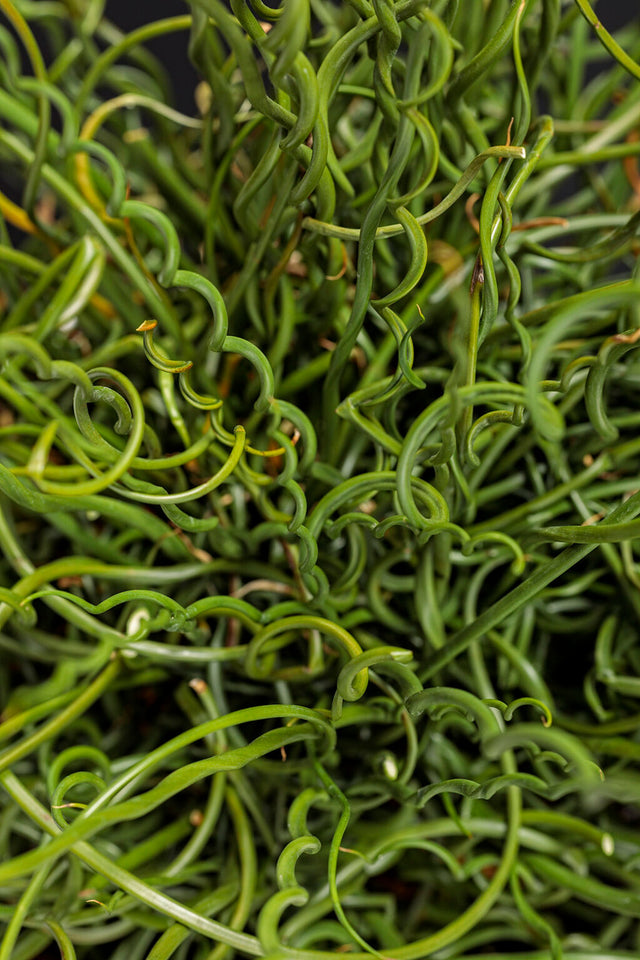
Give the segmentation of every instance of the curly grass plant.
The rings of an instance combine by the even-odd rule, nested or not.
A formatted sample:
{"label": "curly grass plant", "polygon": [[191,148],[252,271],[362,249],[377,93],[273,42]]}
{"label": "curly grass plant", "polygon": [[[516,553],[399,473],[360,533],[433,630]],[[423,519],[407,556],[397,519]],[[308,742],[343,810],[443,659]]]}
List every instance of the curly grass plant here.
{"label": "curly grass plant", "polygon": [[[124,33],[105,18],[101,0],[0,0],[0,214],[0,697],[0,960],[178,960],[390,958],[397,960],[636,960],[640,954],[640,563],[640,407],[640,170],[640,23],[611,37],[587,0],[282,0],[189,0],[185,13]],[[147,44],[165,33],[186,46],[200,77],[192,116],[173,108],[170,78]]]}

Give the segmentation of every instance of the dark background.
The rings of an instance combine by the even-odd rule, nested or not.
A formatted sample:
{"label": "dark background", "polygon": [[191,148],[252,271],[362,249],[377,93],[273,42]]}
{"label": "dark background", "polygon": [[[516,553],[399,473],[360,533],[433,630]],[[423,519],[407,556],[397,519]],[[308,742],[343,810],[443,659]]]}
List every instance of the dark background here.
{"label": "dark background", "polygon": [[[149,47],[161,60],[172,77],[178,106],[186,112],[192,112],[194,107],[193,92],[197,80],[196,75],[188,60],[187,53],[188,32],[182,31],[176,34],[164,36],[149,43]],[[188,5],[181,0],[106,0],[106,16],[127,32],[151,19],[155,20],[188,12]],[[640,0],[600,0],[596,8],[599,17],[610,32],[618,29],[634,17],[640,20]]]}

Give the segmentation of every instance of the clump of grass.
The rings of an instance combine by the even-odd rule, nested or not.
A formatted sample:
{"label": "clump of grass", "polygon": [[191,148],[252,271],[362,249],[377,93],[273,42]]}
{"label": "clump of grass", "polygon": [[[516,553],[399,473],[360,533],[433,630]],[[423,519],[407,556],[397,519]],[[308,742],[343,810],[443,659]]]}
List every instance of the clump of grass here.
{"label": "clump of grass", "polygon": [[[122,960],[218,960],[248,956],[324,960],[336,956],[600,960],[637,957],[640,945],[638,774],[640,453],[638,404],[640,155],[640,30],[631,25],[614,40],[585,0],[284,2],[193,0],[185,13],[124,34],[105,18],[99,0],[0,0],[1,87],[0,562],[0,739],[0,960],[53,957]],[[192,116],[173,108],[170,78],[146,44],[174,32],[201,75]]]}

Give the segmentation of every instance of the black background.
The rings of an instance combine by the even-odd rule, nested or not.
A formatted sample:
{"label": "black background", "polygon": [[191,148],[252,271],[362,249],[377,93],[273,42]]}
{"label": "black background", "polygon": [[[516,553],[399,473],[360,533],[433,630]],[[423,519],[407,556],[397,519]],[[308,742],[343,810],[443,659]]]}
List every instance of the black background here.
{"label": "black background", "polygon": [[[193,92],[197,78],[187,56],[188,32],[182,32],[158,38],[149,43],[149,47],[159,57],[170,74],[173,82],[177,105],[186,112],[192,113],[194,108]],[[181,0],[106,0],[106,16],[124,30],[128,31],[149,21],[188,13],[188,5]],[[635,17],[640,20],[640,0],[601,0],[597,5],[598,16],[609,31],[615,31]]]}

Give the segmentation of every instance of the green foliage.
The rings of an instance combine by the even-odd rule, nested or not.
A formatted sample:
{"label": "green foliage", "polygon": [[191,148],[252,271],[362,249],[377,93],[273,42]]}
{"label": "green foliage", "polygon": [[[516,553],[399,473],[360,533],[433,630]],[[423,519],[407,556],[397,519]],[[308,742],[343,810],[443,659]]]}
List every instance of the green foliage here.
{"label": "green foliage", "polygon": [[[0,960],[52,957],[121,960],[356,957],[611,960],[640,954],[638,711],[640,588],[636,541],[640,530],[638,407],[640,155],[639,25],[611,37],[586,0],[348,0],[188,1],[188,12],[123,33],[105,18],[102,0],[0,0],[0,162],[0,554]],[[200,77],[193,117],[173,109],[170,77],[147,45],[165,33],[186,46]]]}

